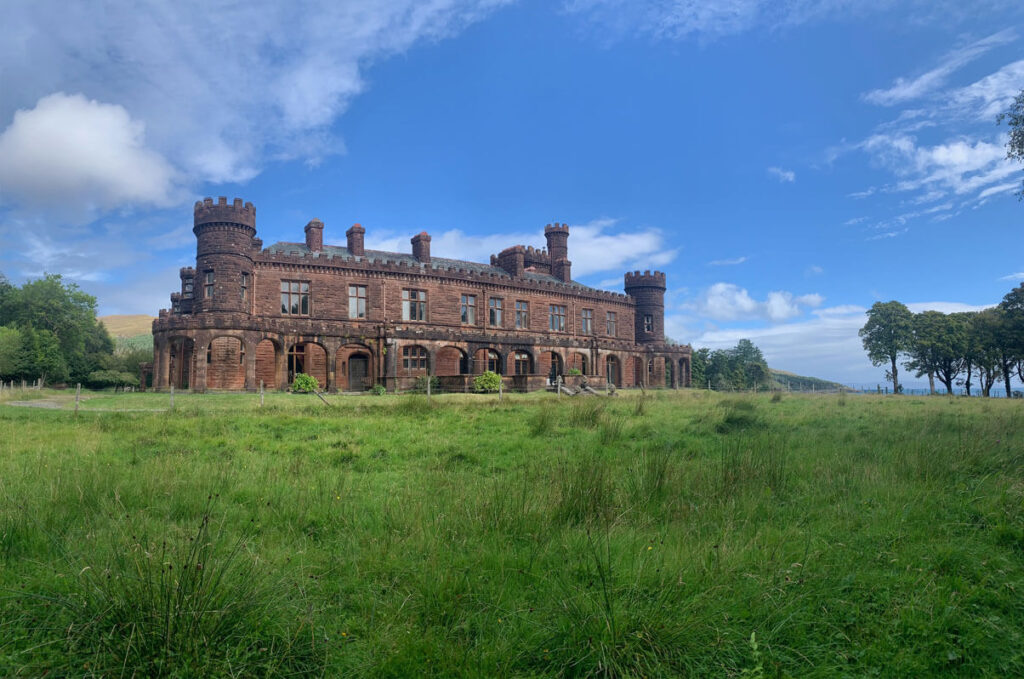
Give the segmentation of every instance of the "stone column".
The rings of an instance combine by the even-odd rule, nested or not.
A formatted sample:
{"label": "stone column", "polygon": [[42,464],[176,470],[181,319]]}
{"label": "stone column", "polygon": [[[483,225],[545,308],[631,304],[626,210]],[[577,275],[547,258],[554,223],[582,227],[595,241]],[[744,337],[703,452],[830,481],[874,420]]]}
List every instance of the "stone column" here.
{"label": "stone column", "polygon": [[165,335],[159,341],[155,355],[154,380],[154,390],[164,389],[169,386],[169,343]]}
{"label": "stone column", "polygon": [[[288,386],[287,377],[287,353],[290,347],[287,338],[279,336],[275,348],[275,376],[276,384],[274,388],[281,390],[287,390]],[[279,345],[280,350],[276,349]]]}
{"label": "stone column", "polygon": [[241,339],[242,344],[245,355],[244,365],[245,375],[244,387],[246,391],[257,391],[259,386],[256,374],[256,347],[259,341],[253,342],[249,336]]}

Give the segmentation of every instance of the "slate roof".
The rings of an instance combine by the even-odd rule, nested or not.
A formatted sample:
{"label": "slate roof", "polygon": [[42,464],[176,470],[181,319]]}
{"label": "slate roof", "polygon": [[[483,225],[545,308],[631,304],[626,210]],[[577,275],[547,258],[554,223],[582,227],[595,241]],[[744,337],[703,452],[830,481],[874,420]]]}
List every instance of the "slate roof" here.
{"label": "slate roof", "polygon": [[[428,266],[432,269],[445,269],[449,268],[464,269],[473,273],[488,274],[512,280],[512,276],[503,269],[488,264],[438,257],[431,257],[431,261],[426,265],[410,254],[366,249],[362,260],[367,262],[390,263],[402,263],[412,266]],[[526,271],[522,278],[539,282],[549,282],[588,292],[608,293],[609,291],[593,288],[574,281],[566,283],[555,277],[548,274]],[[304,243],[278,242],[265,248],[264,252],[303,257],[313,254]],[[355,257],[349,253],[347,247],[330,245],[324,245],[319,256],[331,259],[351,260]]]}

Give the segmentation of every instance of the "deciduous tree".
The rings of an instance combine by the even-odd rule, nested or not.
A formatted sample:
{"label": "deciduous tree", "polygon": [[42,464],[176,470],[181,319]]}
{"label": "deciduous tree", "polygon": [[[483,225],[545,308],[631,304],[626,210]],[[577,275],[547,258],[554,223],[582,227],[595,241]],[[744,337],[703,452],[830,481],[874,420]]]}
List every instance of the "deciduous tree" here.
{"label": "deciduous tree", "polygon": [[[1024,161],[1024,89],[1015,97],[1008,110],[997,116],[997,123],[1007,122],[1010,129],[1007,144],[1007,158],[1013,160]],[[1024,183],[1018,196],[1024,199]]]}
{"label": "deciduous tree", "polygon": [[936,376],[947,389],[947,393],[952,394],[954,381],[963,369],[966,351],[967,329],[962,318],[953,314],[948,315],[937,311],[926,311],[913,316],[913,334],[908,353],[910,359],[906,364],[907,368],[916,372],[918,377],[924,374]]}
{"label": "deciduous tree", "polygon": [[909,351],[913,337],[913,314],[905,305],[897,301],[877,302],[867,311],[868,321],[859,332],[864,347],[873,365],[878,366],[889,364],[888,378],[892,380],[894,393],[900,393],[898,374],[897,361]]}

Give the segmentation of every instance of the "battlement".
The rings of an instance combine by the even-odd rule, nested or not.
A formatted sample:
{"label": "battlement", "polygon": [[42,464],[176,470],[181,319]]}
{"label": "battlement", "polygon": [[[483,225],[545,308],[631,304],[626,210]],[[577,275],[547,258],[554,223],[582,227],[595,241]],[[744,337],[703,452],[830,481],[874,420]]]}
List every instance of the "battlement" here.
{"label": "battlement", "polygon": [[556,223],[552,224],[545,225],[545,234],[556,232],[561,232],[568,233],[569,229],[568,225],[564,223]]}
{"label": "battlement", "polygon": [[194,225],[197,227],[204,224],[215,223],[226,223],[243,225],[255,229],[255,208],[251,202],[243,202],[241,198],[237,198],[229,205],[226,197],[220,196],[216,203],[209,197],[195,203],[194,210]]}
{"label": "battlement", "polygon": [[195,278],[195,268],[191,267],[181,267],[179,273],[181,279],[190,278]]}
{"label": "battlement", "polygon": [[666,289],[666,276],[663,272],[646,270],[642,273],[639,271],[625,273],[625,287],[627,290],[632,287],[656,287]]}

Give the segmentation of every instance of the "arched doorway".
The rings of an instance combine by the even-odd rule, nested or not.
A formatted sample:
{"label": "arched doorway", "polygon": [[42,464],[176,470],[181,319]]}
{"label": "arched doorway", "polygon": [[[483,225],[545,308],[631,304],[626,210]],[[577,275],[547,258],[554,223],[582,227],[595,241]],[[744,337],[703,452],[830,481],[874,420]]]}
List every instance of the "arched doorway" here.
{"label": "arched doorway", "polygon": [[550,367],[548,379],[551,384],[554,384],[558,376],[563,375],[564,371],[563,358],[556,352],[548,352],[549,356]]}
{"label": "arched doorway", "polygon": [[241,390],[245,388],[245,349],[241,340],[235,337],[224,336],[213,339],[207,347],[206,356],[206,385],[208,389]]}
{"label": "arched doorway", "polygon": [[280,377],[278,373],[278,358],[281,352],[280,345],[271,339],[264,339],[256,345],[256,381],[262,383],[266,388],[275,389],[280,387]]}
{"label": "arched doorway", "polygon": [[578,352],[571,353],[570,362],[570,369],[579,370],[582,375],[588,375],[587,364],[587,357],[585,354]]}
{"label": "arched doorway", "polygon": [[617,357],[612,355],[607,356],[605,361],[606,373],[606,378],[607,382],[616,386],[621,386],[621,366]]}
{"label": "arched doorway", "polygon": [[168,358],[169,362],[168,386],[173,386],[178,389],[189,389],[192,382],[192,376],[194,363],[193,359],[195,343],[193,339],[185,337],[177,337],[169,340]]}
{"label": "arched doorway", "polygon": [[327,358],[326,349],[315,342],[299,342],[290,347],[287,356],[287,380],[289,384],[294,381],[295,375],[303,373],[313,376],[317,381],[321,389],[327,388]]}
{"label": "arched doorway", "polygon": [[375,366],[375,354],[369,346],[359,343],[352,343],[340,347],[336,353],[335,368],[335,383],[334,388],[344,391],[362,391],[376,383],[377,377]]}
{"label": "arched doorway", "polygon": [[669,388],[677,388],[678,384],[675,378],[675,368],[671,359],[665,359],[665,386]]}

